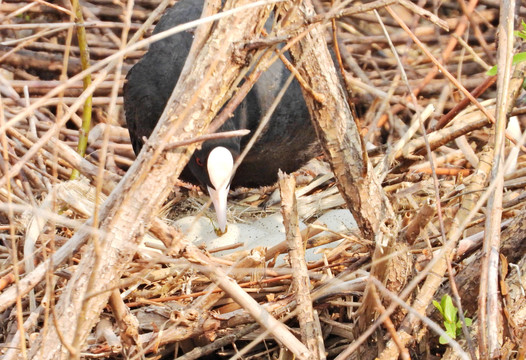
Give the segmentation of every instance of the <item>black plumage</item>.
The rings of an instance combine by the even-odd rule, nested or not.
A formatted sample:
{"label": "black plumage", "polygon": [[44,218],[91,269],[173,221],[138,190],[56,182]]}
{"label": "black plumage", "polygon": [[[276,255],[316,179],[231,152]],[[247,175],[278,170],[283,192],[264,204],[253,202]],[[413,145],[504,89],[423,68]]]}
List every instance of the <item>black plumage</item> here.
{"label": "black plumage", "polygon": [[[278,169],[288,172],[295,171],[319,152],[314,129],[298,82],[294,79],[263,133],[237,170],[231,181],[233,187],[241,186],[254,187],[273,184],[277,179]],[[134,151],[137,155],[143,146],[143,137],[147,137],[152,133],[177,82],[193,40],[193,32],[185,31],[152,44],[146,55],[129,71],[124,89],[124,104],[127,123]],[[253,132],[257,127],[290,73],[278,60],[270,69],[263,74],[233,115],[219,130],[248,129]],[[188,181],[196,182],[213,189],[206,166],[209,153],[219,145],[229,149],[235,159],[244,148],[252,135],[241,137],[207,141],[195,153],[181,177]],[[163,15],[155,29],[154,34],[200,17],[203,4],[200,0],[180,0]]]}

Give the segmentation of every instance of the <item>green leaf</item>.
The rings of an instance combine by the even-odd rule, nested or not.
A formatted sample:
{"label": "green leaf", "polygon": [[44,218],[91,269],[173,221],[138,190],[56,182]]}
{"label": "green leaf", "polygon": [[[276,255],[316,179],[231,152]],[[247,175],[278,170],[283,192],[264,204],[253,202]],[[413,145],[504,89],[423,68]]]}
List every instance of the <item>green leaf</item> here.
{"label": "green leaf", "polygon": [[522,26],[522,30],[516,31],[514,31],[514,35],[517,37],[519,37],[524,40],[526,40],[526,24],[523,19],[521,24]]}
{"label": "green leaf", "polygon": [[[444,322],[446,333],[450,338],[455,339],[456,337],[456,328],[455,324]],[[444,336],[440,336],[439,340],[440,344],[446,344],[450,342],[444,337]]]}
{"label": "green leaf", "polygon": [[465,323],[467,327],[470,327],[472,324],[472,319],[470,318],[465,317]]}
{"label": "green leaf", "polygon": [[454,339],[456,338],[457,330],[456,323],[444,322],[446,332],[450,337]]}
{"label": "green leaf", "polygon": [[454,305],[452,301],[452,299],[448,294],[446,300],[445,298],[444,313],[444,317],[447,322],[450,323],[456,324],[457,318],[457,314],[458,310]]}
{"label": "green leaf", "polygon": [[[526,61],[526,52],[522,52],[514,55],[512,61],[512,65],[515,65],[522,62]],[[497,65],[494,65],[493,67],[489,69],[486,73],[486,75],[491,76],[493,76],[497,74]],[[526,41],[526,34],[524,34],[525,38],[524,38]]]}
{"label": "green leaf", "polygon": [[[450,296],[446,294],[441,298],[441,307],[445,313],[445,311],[447,298]],[[444,317],[445,319],[445,315],[444,313]]]}
{"label": "green leaf", "polygon": [[513,56],[512,64],[515,65],[522,62],[526,61],[526,52],[520,52],[522,53],[518,53]]}
{"label": "green leaf", "polygon": [[[472,325],[472,319],[470,318],[466,317],[464,318],[466,326],[469,327]],[[462,321],[459,319],[457,322],[457,328],[461,328],[462,326]]]}
{"label": "green leaf", "polygon": [[445,339],[447,338],[444,338],[446,337],[440,336],[439,340],[440,344],[444,345],[445,343],[446,345],[449,341]]}
{"label": "green leaf", "polygon": [[460,320],[456,323],[456,337],[459,337],[462,333],[462,324]]}
{"label": "green leaf", "polygon": [[435,300],[433,300],[433,304],[439,311],[442,315],[443,318],[444,316],[444,314],[441,304],[439,303]]}
{"label": "green leaf", "polygon": [[491,76],[497,75],[497,65],[494,65],[493,67],[489,69],[486,73],[486,75]]}

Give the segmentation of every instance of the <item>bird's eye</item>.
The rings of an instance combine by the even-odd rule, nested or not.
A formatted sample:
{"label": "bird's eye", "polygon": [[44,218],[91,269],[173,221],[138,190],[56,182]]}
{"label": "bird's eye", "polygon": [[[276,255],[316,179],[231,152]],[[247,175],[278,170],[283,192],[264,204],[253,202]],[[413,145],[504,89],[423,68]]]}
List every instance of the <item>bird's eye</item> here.
{"label": "bird's eye", "polygon": [[197,164],[198,165],[202,167],[204,166],[203,162],[202,162],[201,158],[197,157],[196,156],[195,160]]}

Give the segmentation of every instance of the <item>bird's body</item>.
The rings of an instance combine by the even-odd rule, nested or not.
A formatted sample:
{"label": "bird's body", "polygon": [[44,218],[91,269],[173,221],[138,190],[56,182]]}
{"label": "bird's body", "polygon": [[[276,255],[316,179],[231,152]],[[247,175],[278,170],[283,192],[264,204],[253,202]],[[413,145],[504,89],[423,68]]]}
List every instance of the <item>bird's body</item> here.
{"label": "bird's body", "polygon": [[[318,153],[316,135],[298,82],[294,79],[260,137],[239,167],[230,182],[233,187],[241,186],[254,187],[273,184],[277,179],[278,169],[288,172],[295,171]],[[193,32],[182,32],[152,44],[148,52],[129,72],[124,90],[124,104],[127,123],[134,151],[138,154],[143,144],[143,137],[148,137],[153,131],[177,82],[193,40]],[[278,60],[270,69],[263,74],[233,115],[219,130],[249,129],[253,133],[257,127],[290,73]],[[227,148],[235,159],[250,140],[249,136],[207,141],[196,152],[182,175],[182,179],[196,183],[196,178],[200,184],[210,188],[211,184],[205,165],[212,150],[219,146]],[[181,0],[164,14],[153,32],[157,33],[200,17],[203,4],[200,0]]]}

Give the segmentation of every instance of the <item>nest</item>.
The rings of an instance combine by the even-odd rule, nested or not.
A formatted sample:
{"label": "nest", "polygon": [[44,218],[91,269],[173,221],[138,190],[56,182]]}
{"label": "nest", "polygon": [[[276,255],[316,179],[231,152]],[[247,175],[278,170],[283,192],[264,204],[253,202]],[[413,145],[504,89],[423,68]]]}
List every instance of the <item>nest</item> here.
{"label": "nest", "polygon": [[[354,204],[340,167],[328,153],[291,176],[281,175],[279,185],[261,189],[237,189],[229,205],[229,241],[217,239],[207,197],[196,186],[177,181],[142,208],[125,196],[135,189],[123,179],[135,159],[121,112],[121,93],[126,72],[144,53],[144,47],[123,51],[123,40],[144,32],[148,38],[157,16],[154,9],[169,2],[137,0],[131,12],[125,2],[97,0],[81,3],[87,39],[76,41],[75,24],[70,3],[7,1],[0,4],[0,351],[5,358],[244,358],[247,359],[296,357],[314,359],[475,358],[481,350],[493,357],[524,358],[524,283],[526,159],[523,146],[525,125],[521,74],[525,62],[506,67],[505,55],[498,58],[498,70],[504,73],[497,87],[496,77],[486,74],[497,63],[497,25],[506,33],[498,1],[485,0],[474,9],[471,3],[442,2],[437,9],[429,2],[423,9],[403,0],[348,5],[344,16],[310,17],[311,24],[326,23],[326,41],[333,49],[335,33],[342,81],[359,125],[364,149],[355,164],[369,164],[362,177],[382,186],[360,197],[362,204]],[[456,338],[444,345],[438,337],[448,330],[447,318],[431,305],[449,294],[459,315],[453,332]],[[371,232],[360,209],[382,203],[382,217]],[[87,43],[94,87],[83,84],[81,53]],[[91,114],[85,157],[77,153],[80,130]],[[337,5],[315,1],[317,14],[330,13]],[[140,214],[117,223],[111,223],[126,214]],[[463,328],[459,324],[465,316],[474,323]],[[516,40],[517,53],[522,37],[506,34]],[[136,203],[147,204],[148,192]],[[517,13],[524,17],[526,9],[518,5]],[[91,94],[92,110],[84,101]]]}

